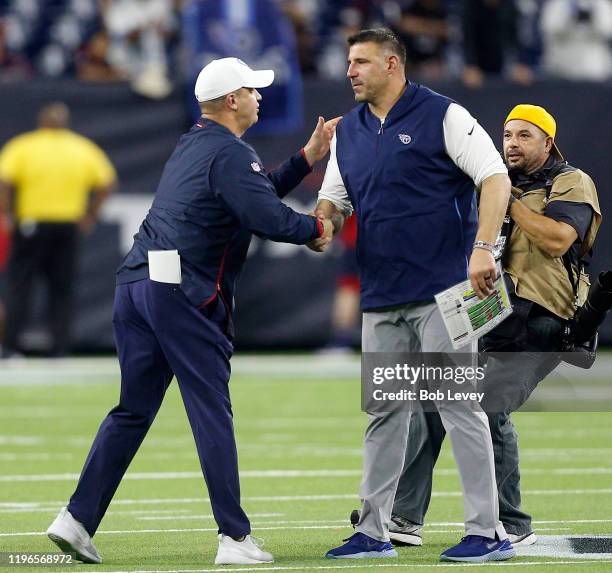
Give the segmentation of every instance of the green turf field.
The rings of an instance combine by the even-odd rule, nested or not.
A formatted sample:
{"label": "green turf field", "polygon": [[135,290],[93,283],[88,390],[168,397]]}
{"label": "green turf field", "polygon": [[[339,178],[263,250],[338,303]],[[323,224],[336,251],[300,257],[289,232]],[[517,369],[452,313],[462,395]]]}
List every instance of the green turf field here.
{"label": "green turf field", "polygon": [[[265,547],[275,554],[275,564],[239,569],[287,571],[341,569],[362,570],[371,569],[419,571],[464,567],[437,562],[440,552],[457,542],[462,534],[462,504],[457,473],[446,443],[435,478],[434,493],[422,548],[399,549],[399,560],[330,561],[323,558],[325,552],[351,534],[347,516],[357,505],[365,415],[360,410],[358,362],[310,357],[236,358],[232,386],[244,505],[251,517],[254,535],[265,539]],[[117,400],[119,377],[114,359],[87,361],[30,362],[0,369],[0,552],[57,550],[43,532],[75,487],[76,478],[100,421]],[[229,568],[212,565],[216,549],[216,530],[191,435],[177,388],[173,383],[155,423],[120,488],[94,540],[105,563],[95,566],[20,568],[35,571],[211,571]],[[612,534],[612,413],[520,413],[514,418],[521,437],[524,507],[534,515],[536,532],[543,536]],[[612,571],[612,554],[602,554],[598,560],[561,556],[520,556],[508,562],[477,567],[534,572]]]}

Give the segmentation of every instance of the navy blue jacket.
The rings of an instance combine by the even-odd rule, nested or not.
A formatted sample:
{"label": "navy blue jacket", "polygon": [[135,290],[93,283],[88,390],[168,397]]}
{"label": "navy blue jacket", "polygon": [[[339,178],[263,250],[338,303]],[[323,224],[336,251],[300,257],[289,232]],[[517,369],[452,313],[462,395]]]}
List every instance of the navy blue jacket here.
{"label": "navy blue jacket", "polygon": [[439,292],[467,278],[469,257],[477,228],[477,208],[473,181],[450,159],[445,150],[443,127],[444,117],[451,100],[417,84],[409,83],[404,93],[388,114],[383,125],[364,102],[345,115],[338,125],[336,153],[341,176],[356,214],[358,227],[357,254],[360,272],[362,310],[369,310],[414,302],[429,301]]}
{"label": "navy blue jacket", "polygon": [[211,302],[220,292],[227,303],[233,300],[236,283],[242,268],[253,233],[267,239],[303,245],[319,235],[317,220],[312,217],[296,213],[279,200],[299,183],[311,170],[305,158],[299,152],[273,172],[266,173],[254,149],[223,126],[211,120],[202,119],[189,132],[183,135],[164,169],[152,206],[134,239],[134,244],[117,273],[117,284],[132,282],[148,277],[148,250],[178,250],[181,259],[182,282],[180,286],[193,305],[200,306]]}

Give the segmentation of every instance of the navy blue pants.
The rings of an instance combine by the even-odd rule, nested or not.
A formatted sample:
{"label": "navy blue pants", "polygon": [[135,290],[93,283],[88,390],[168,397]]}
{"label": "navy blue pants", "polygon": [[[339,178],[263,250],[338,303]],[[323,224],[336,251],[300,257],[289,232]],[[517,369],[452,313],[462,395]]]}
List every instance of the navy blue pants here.
{"label": "navy blue pants", "polygon": [[224,304],[216,298],[205,310],[192,306],[178,285],[158,283],[147,279],[117,286],[113,318],[115,340],[121,368],[121,389],[119,405],[113,408],[102,423],[87,458],[79,482],[67,509],[82,523],[90,535],[94,535],[122,478],[148,431],[159,409],[172,378],[176,376],[196,444],[202,470],[207,484],[213,512],[220,532],[233,537],[239,537],[250,533],[250,522],[241,507],[237,455],[229,390],[230,360],[233,349],[231,341],[226,334],[228,318]]}

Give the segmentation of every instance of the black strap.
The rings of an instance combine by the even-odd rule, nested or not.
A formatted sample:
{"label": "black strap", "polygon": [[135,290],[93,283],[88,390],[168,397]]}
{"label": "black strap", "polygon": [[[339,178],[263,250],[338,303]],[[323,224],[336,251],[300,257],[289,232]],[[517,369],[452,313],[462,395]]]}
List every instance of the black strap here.
{"label": "black strap", "polygon": [[584,267],[584,262],[580,257],[578,260],[578,274],[576,279],[574,278],[574,274],[572,265],[568,250],[562,257],[562,260],[572,286],[574,298],[574,306],[576,310],[579,306],[578,301],[578,294],[580,275],[582,274]]}
{"label": "black strap", "polygon": [[[570,254],[571,246],[561,257],[573,290],[574,300],[574,306],[576,310],[578,307],[578,294],[580,275],[582,274],[584,267],[584,262],[581,256],[578,256],[577,267],[577,278],[575,278]],[[569,170],[567,163],[560,163],[551,169],[551,170],[545,184],[546,201],[548,202],[552,189],[555,177],[565,171]]]}

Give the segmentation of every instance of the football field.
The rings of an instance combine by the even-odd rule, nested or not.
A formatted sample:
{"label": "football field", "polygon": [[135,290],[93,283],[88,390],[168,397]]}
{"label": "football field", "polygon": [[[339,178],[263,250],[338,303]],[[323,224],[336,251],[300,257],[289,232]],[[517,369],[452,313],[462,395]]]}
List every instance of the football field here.
{"label": "football field", "polygon": [[[325,560],[323,554],[352,533],[347,516],[357,506],[366,415],[360,411],[359,359],[282,355],[261,357],[239,356],[233,360],[232,392],[240,465],[243,503],[251,519],[254,536],[265,539],[265,548],[275,554],[275,564],[233,567],[213,565],[217,545],[216,530],[193,441],[176,383],[171,385],[159,415],[121,485],[94,540],[103,558],[103,564],[32,567],[0,565],[0,570],[121,572],[142,571],[206,572],[234,568],[248,571],[363,570],[446,571],[466,565],[438,563],[439,554],[462,538],[463,509],[458,476],[447,442],[436,469],[433,498],[421,548],[399,548],[399,559],[373,560]],[[118,399],[119,373],[115,358],[25,362],[0,366],[0,552],[56,552],[44,531],[71,494],[99,423]],[[612,571],[612,412],[519,412],[514,418],[521,440],[523,505],[534,517],[534,527],[541,541],[507,563],[475,566],[481,569],[553,573]],[[610,383],[601,373],[580,372],[580,387],[597,393],[598,384]]]}

